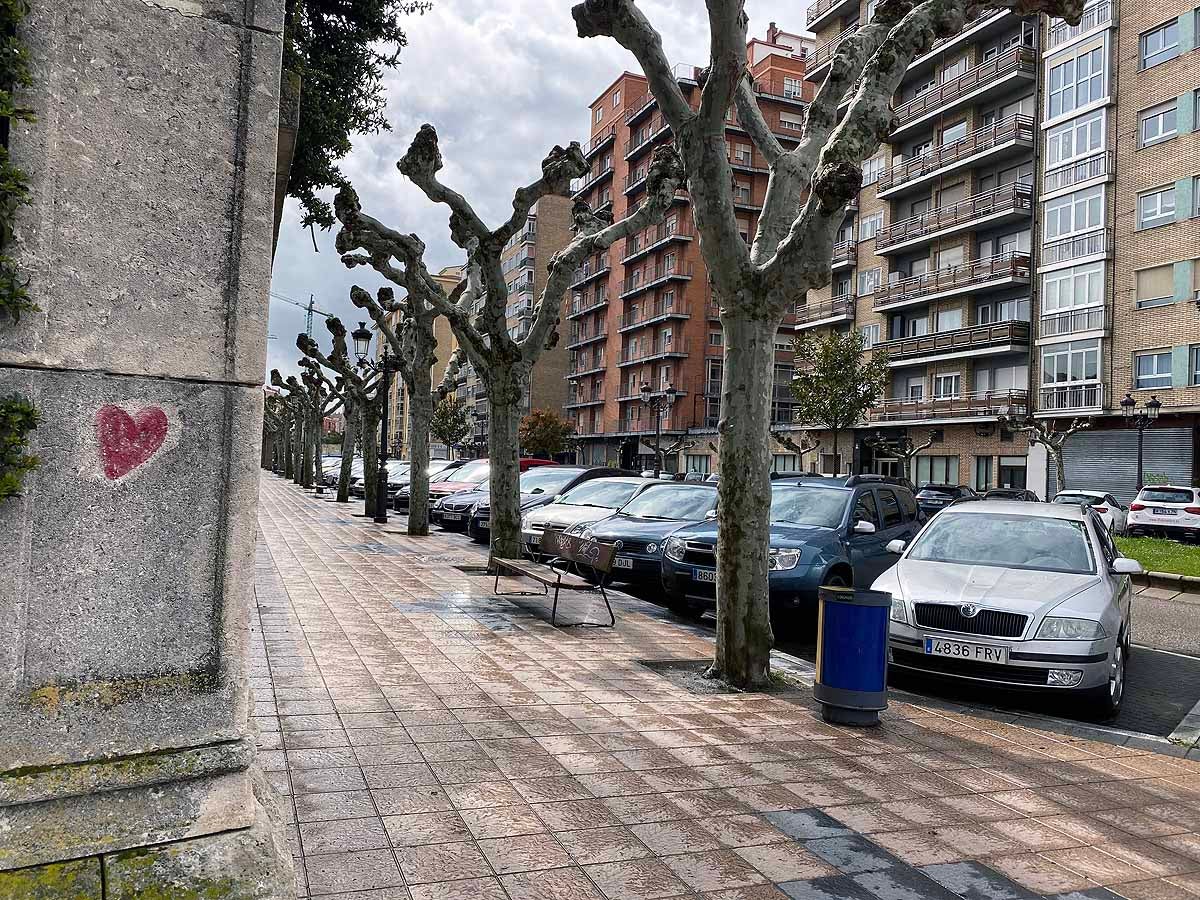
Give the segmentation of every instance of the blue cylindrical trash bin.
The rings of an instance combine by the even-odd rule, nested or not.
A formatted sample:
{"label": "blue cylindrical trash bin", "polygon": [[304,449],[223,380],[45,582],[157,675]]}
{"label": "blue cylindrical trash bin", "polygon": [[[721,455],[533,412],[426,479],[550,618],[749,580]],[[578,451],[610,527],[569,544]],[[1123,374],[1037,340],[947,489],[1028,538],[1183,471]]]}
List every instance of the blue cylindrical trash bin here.
{"label": "blue cylindrical trash bin", "polygon": [[819,608],[814,698],[822,704],[822,718],[831,723],[850,725],[875,725],[879,723],[879,711],[887,708],[887,657],[891,594],[885,592],[836,587],[820,587],[819,592]]}

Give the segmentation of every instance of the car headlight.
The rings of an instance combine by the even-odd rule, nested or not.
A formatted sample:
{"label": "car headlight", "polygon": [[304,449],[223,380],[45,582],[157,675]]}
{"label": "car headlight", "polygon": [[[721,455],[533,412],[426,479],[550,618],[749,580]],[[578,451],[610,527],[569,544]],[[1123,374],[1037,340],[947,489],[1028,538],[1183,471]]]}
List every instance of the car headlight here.
{"label": "car headlight", "polygon": [[664,555],[668,558],[676,562],[683,562],[686,551],[686,544],[683,539],[675,537],[669,537],[663,546]]}
{"label": "car headlight", "polygon": [[801,550],[797,549],[776,549],[772,548],[768,553],[769,570],[773,571],[790,570],[796,567],[801,557]]}
{"label": "car headlight", "polygon": [[893,596],[891,603],[890,620],[896,622],[906,624],[908,623],[905,605],[902,598]]}
{"label": "car headlight", "polygon": [[531,531],[531,518],[528,514],[521,517],[520,523],[520,527],[522,531]]}
{"label": "car headlight", "polygon": [[1037,632],[1036,639],[1051,640],[1098,640],[1107,637],[1105,630],[1100,622],[1086,619],[1055,617],[1049,617],[1044,619]]}
{"label": "car headlight", "polygon": [[443,509],[445,505],[445,498],[437,500],[433,503],[433,509],[439,511]]}
{"label": "car headlight", "polygon": [[474,503],[469,507],[468,513],[473,516],[477,514],[479,510],[479,503]]}
{"label": "car headlight", "polygon": [[588,527],[583,527],[579,533],[580,536],[583,540],[590,541],[594,539],[594,532],[592,528]]}

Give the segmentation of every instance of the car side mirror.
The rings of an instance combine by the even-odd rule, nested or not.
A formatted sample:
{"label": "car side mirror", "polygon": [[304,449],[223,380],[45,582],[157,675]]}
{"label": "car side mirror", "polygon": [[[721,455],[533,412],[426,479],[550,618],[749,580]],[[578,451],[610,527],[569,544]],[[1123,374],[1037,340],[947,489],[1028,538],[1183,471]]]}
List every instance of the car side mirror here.
{"label": "car side mirror", "polygon": [[1112,574],[1121,575],[1140,575],[1145,574],[1145,569],[1141,563],[1135,559],[1124,557],[1119,557],[1114,560],[1110,569]]}
{"label": "car side mirror", "polygon": [[906,546],[906,542],[901,539],[894,539],[887,544],[886,548],[888,552],[899,555],[903,552]]}
{"label": "car side mirror", "polygon": [[552,498],[552,502],[560,502],[564,495],[562,494],[557,494]]}
{"label": "car side mirror", "polygon": [[718,514],[717,510],[715,508],[708,510],[705,514],[705,519],[715,519]]}
{"label": "car side mirror", "polygon": [[874,524],[865,520],[857,520],[852,529],[852,532],[858,534],[873,534],[876,532],[876,528]]}

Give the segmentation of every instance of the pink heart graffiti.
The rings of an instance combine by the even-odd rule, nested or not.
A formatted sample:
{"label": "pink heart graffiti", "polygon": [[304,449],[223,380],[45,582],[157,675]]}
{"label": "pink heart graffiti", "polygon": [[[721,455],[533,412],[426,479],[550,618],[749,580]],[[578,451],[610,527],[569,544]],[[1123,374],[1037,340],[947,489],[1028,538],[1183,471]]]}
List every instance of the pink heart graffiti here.
{"label": "pink heart graffiti", "polygon": [[96,433],[105,476],[112,480],[121,478],[151,458],[162,445],[168,433],[169,423],[165,413],[160,407],[148,407],[139,411],[133,417],[119,406],[108,404],[98,410],[95,420]]}

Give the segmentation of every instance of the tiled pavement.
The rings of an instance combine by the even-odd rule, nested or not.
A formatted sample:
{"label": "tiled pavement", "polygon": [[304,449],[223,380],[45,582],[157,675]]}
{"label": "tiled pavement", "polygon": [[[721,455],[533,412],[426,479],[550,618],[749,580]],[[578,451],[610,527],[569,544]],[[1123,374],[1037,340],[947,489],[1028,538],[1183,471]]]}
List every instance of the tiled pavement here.
{"label": "tiled pavement", "polygon": [[[1039,895],[1140,900],[1200,897],[1200,763],[940,710],[894,703],[880,728],[862,733],[824,725],[804,687],[765,694],[693,694],[637,660],[698,659],[710,654],[709,638],[634,600],[619,602],[616,629],[553,629],[541,600],[494,598],[490,579],[465,571],[484,562],[478,550],[450,535],[414,541],[265,474],[261,494],[253,684],[264,766],[288,802],[299,896],[356,900],[632,900],[679,897],[719,900],[923,900],[1016,900]],[[585,597],[563,601],[567,614],[599,613]]]}

